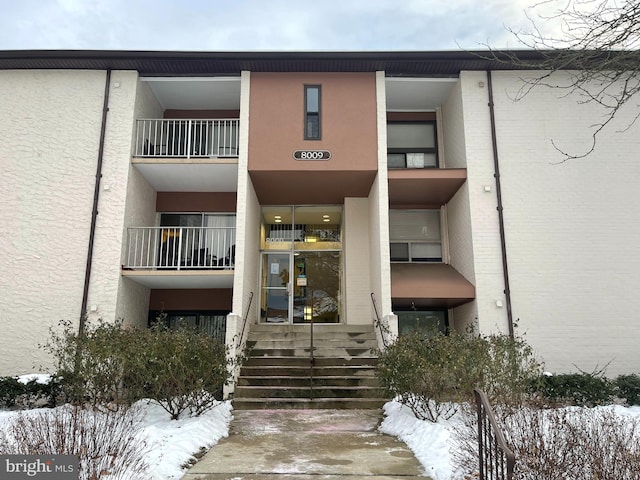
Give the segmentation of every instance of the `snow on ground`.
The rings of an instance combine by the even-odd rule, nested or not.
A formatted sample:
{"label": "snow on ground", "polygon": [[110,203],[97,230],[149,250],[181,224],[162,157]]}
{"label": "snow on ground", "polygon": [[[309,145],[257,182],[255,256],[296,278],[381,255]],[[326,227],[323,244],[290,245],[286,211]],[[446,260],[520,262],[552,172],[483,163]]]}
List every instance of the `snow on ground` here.
{"label": "snow on ground", "polygon": [[[425,469],[425,473],[435,480],[452,480],[465,477],[464,472],[457,469],[453,462],[450,450],[452,442],[452,427],[462,420],[456,415],[450,420],[440,420],[436,423],[417,419],[408,407],[402,405],[395,401],[386,403],[384,407],[385,418],[378,430],[384,433],[395,436],[406,443]],[[603,409],[611,409],[616,415],[640,418],[640,406],[625,407],[620,405],[612,405],[588,409],[596,418],[598,412]],[[567,407],[574,409],[579,409],[582,407]]]}
{"label": "snow on ground", "polygon": [[[145,401],[139,401],[133,407],[141,413],[141,429],[137,436],[146,442],[146,449],[149,453],[145,457],[150,467],[148,472],[141,480],[168,480],[181,478],[186,471],[181,467],[203,448],[208,449],[215,444],[222,438],[228,436],[229,424],[232,418],[232,407],[230,401],[222,402],[212,409],[197,417],[184,416],[177,420],[171,420],[169,414],[158,405]],[[0,436],[12,418],[18,415],[18,411],[0,411]],[[35,377],[41,383],[48,381],[48,376],[29,375],[18,378],[24,384]]]}
{"label": "snow on ground", "polygon": [[[212,409],[197,417],[190,417],[186,416],[177,420],[171,420],[169,414],[156,404],[141,400],[132,407],[140,413],[141,428],[136,436],[141,442],[145,441],[145,459],[149,466],[149,471],[139,480],[168,480],[181,478],[185,472],[183,467],[201,448],[208,449],[215,444],[222,438],[228,436],[228,427],[232,418],[230,402],[222,402]],[[13,417],[18,415],[18,411],[0,411],[0,435]],[[37,412],[41,410],[30,410],[22,413]]]}
{"label": "snow on ground", "polygon": [[189,459],[203,447],[208,449],[217,443],[220,439],[228,436],[228,429],[232,416],[231,401],[226,401],[197,417],[186,417],[171,421],[169,414],[158,405],[150,404],[146,406],[143,433],[151,452],[146,457],[150,467],[149,478],[157,480],[179,479],[185,472],[182,467]]}
{"label": "snow on ground", "polygon": [[[231,402],[222,402],[214,408],[198,417],[185,416],[177,420],[171,420],[169,414],[159,406],[142,400],[134,406],[142,412],[142,428],[139,435],[145,439],[149,453],[146,458],[151,468],[142,480],[170,480],[180,478],[185,472],[183,467],[201,448],[208,449],[217,443],[220,439],[228,436],[229,424],[233,417]],[[425,469],[425,473],[435,480],[451,480],[459,476],[461,472],[457,472],[450,453],[451,437],[451,428],[456,421],[455,417],[449,421],[444,420],[434,423],[417,419],[410,409],[392,400],[384,406],[385,418],[378,429],[383,433],[398,437],[412,450]],[[640,406],[630,407],[614,406],[614,411],[619,415],[640,416]],[[0,411],[0,434],[11,418],[19,413],[12,411]],[[48,381],[46,377],[36,376],[20,377],[25,383],[35,377],[40,382]]]}
{"label": "snow on ground", "polygon": [[425,473],[435,480],[448,480],[453,477],[454,470],[449,449],[449,441],[451,434],[448,428],[449,422],[443,421],[439,423],[434,423],[417,419],[408,407],[402,405],[395,401],[385,403],[384,409],[385,417],[379,429],[382,433],[395,436],[405,442],[425,469]]}

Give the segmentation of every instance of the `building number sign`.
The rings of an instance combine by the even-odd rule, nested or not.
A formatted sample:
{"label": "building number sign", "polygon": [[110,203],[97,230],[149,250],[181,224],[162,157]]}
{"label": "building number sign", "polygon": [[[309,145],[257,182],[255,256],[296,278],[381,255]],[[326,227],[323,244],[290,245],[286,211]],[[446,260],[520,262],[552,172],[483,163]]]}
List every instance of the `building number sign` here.
{"label": "building number sign", "polygon": [[297,150],[292,153],[295,160],[329,160],[331,157],[331,152],[324,150]]}

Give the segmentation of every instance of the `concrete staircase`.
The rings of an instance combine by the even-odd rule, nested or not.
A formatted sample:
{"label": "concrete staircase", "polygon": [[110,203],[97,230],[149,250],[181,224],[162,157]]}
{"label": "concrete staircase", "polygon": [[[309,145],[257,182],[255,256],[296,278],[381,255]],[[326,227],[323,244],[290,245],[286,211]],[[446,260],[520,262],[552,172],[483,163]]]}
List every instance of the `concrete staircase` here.
{"label": "concrete staircase", "polygon": [[314,326],[314,362],[312,368],[310,358],[310,325],[264,325],[252,325],[248,340],[249,358],[242,368],[235,388],[233,407],[238,410],[298,408],[296,409],[379,409],[387,400],[378,384],[375,374],[376,357],[374,352],[377,347],[376,337],[372,325],[338,325],[320,324]]}

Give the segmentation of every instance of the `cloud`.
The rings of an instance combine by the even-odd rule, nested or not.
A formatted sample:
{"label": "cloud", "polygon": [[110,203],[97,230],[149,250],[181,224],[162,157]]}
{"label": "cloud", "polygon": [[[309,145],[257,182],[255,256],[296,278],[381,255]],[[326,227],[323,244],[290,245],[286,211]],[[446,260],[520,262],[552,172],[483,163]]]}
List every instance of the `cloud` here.
{"label": "cloud", "polygon": [[321,2],[309,0],[241,0],[231,1],[209,0],[187,0],[180,2],[172,0],[24,0],[6,4],[0,22],[0,49],[115,49],[138,50],[415,50],[456,49],[460,46],[467,49],[478,48],[486,42],[495,48],[517,45],[515,38],[506,30],[505,25],[518,29],[527,24],[524,12],[529,5],[529,0],[402,0],[325,0]]}

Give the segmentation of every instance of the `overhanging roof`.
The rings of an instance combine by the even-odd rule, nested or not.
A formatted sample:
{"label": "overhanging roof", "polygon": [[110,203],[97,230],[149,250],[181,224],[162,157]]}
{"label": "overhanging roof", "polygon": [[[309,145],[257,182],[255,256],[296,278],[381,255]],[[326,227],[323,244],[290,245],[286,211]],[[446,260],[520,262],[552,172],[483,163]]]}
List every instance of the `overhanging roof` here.
{"label": "overhanging roof", "polygon": [[545,58],[543,53],[532,50],[510,51],[468,51],[324,52],[214,52],[79,50],[10,50],[0,52],[0,69],[45,69],[136,70],[142,75],[187,76],[200,75],[237,75],[244,70],[260,72],[362,72],[385,71],[387,75],[432,76],[457,76],[461,70],[520,70],[524,68],[506,60],[513,54],[533,65]]}
{"label": "overhanging roof", "polygon": [[438,263],[391,263],[391,283],[392,303],[397,306],[440,307],[452,308],[471,301],[475,298],[475,287],[450,265]]}

